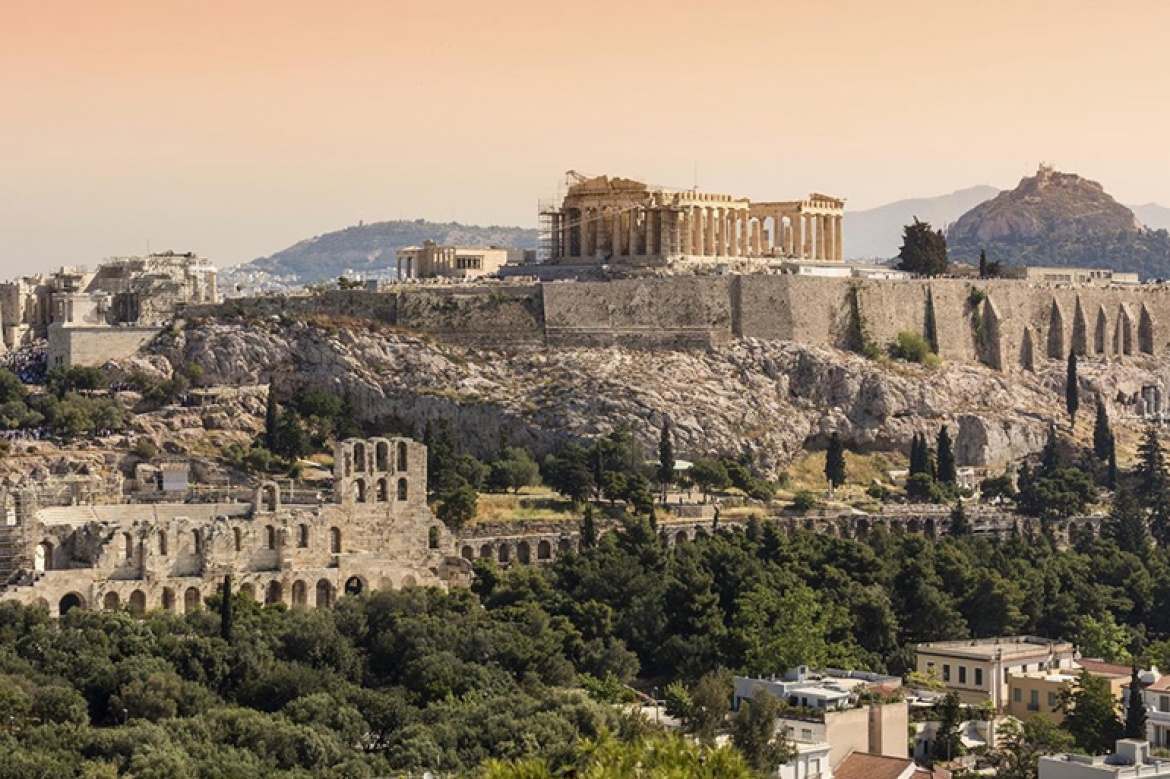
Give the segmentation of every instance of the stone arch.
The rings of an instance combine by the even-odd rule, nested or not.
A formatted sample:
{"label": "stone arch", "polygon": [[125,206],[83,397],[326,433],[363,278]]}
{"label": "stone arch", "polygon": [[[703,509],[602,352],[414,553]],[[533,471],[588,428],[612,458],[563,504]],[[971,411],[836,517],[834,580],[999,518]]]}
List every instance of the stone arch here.
{"label": "stone arch", "polygon": [[203,553],[203,532],[199,529],[192,530],[192,544],[193,554],[200,555]]}
{"label": "stone arch", "polygon": [[59,615],[63,616],[73,609],[85,609],[85,599],[78,593],[72,591],[61,598],[58,605],[58,611]]}
{"label": "stone arch", "polygon": [[387,472],[390,468],[390,445],[388,441],[382,440],[378,440],[375,444],[375,467],[378,472]]}
{"label": "stone arch", "polygon": [[202,596],[200,591],[195,585],[187,588],[184,594],[184,613],[192,613],[199,610],[202,606]]}
{"label": "stone arch", "polygon": [[261,483],[258,488],[255,508],[257,511],[264,510],[270,512],[277,512],[280,508],[280,492],[279,487],[275,482],[266,481]]}
{"label": "stone arch", "polygon": [[438,549],[440,545],[440,528],[436,525],[432,525],[428,530],[428,549]]}
{"label": "stone arch", "polygon": [[34,552],[34,572],[38,573],[53,570],[53,556],[54,546],[48,541],[42,541],[36,548]]}
{"label": "stone arch", "polygon": [[1147,305],[1143,302],[1139,314],[1139,321],[1137,330],[1138,352],[1146,354],[1154,354],[1155,350],[1155,330],[1153,317]]}
{"label": "stone arch", "polygon": [[141,589],[136,589],[131,594],[129,600],[129,611],[136,616],[140,616],[145,613],[147,606],[147,600],[146,595]]}
{"label": "stone arch", "polygon": [[389,498],[389,493],[388,480],[385,476],[377,480],[376,487],[376,502],[388,502]]}
{"label": "stone arch", "polygon": [[331,527],[330,532],[330,550],[332,554],[340,554],[342,551],[342,536],[340,528],[336,527]]}
{"label": "stone arch", "polygon": [[1021,340],[1019,361],[1022,368],[1028,371],[1035,371],[1036,357],[1035,339],[1031,326],[1025,326]]}
{"label": "stone arch", "polygon": [[294,607],[307,607],[307,586],[304,580],[296,580],[293,584],[291,589],[292,603]]}
{"label": "stone arch", "polygon": [[552,559],[552,544],[546,539],[541,539],[537,545],[537,560],[548,560]]}
{"label": "stone arch", "polygon": [[934,518],[929,518],[925,520],[924,527],[924,532],[927,537],[932,539],[936,538],[936,523]]}
{"label": "stone arch", "polygon": [[685,530],[681,530],[676,533],[675,538],[675,546],[685,543],[689,541],[689,536]]}
{"label": "stone arch", "polygon": [[1118,311],[1114,345],[1114,353],[1118,355],[1129,355],[1133,353],[1134,344],[1133,323],[1127,307],[1124,303],[1119,305]]}
{"label": "stone arch", "polygon": [[368,494],[368,488],[366,480],[363,478],[354,479],[354,493],[356,502],[361,503],[367,502]]}
{"label": "stone arch", "polygon": [[408,501],[408,482],[406,478],[399,478],[397,481],[397,501]]}
{"label": "stone arch", "polygon": [[1108,319],[1104,305],[1100,305],[1098,309],[1094,334],[1094,350],[1095,354],[1103,356],[1108,354]]}
{"label": "stone arch", "polygon": [[520,541],[517,545],[517,562],[524,564],[529,564],[531,561],[531,545],[526,541]]}
{"label": "stone arch", "polygon": [[297,544],[298,548],[308,548],[310,544],[310,529],[308,523],[301,523],[298,528]]}
{"label": "stone arch", "polygon": [[499,563],[509,563],[511,558],[511,551],[508,543],[504,542],[499,544],[497,558]]}
{"label": "stone arch", "polygon": [[368,463],[367,458],[368,456],[366,442],[358,440],[353,443],[353,462],[354,472],[363,473],[367,472]]}
{"label": "stone arch", "polygon": [[265,532],[266,548],[270,550],[275,550],[277,546],[276,528],[272,525],[265,525]]}
{"label": "stone arch", "polygon": [[464,545],[461,550],[461,556],[462,558],[470,561],[474,559],[474,549],[470,546]]}
{"label": "stone arch", "polygon": [[265,603],[270,605],[282,602],[283,598],[283,588],[281,582],[277,580],[271,580],[267,586],[266,593]]}
{"label": "stone arch", "polygon": [[124,556],[126,561],[130,562],[134,560],[133,538],[131,532],[124,532],[123,534]]}
{"label": "stone arch", "polygon": [[1055,359],[1062,359],[1068,356],[1065,345],[1065,318],[1062,310],[1055,297],[1052,302],[1049,319],[1049,327],[1047,343],[1047,357]]}
{"label": "stone arch", "polygon": [[397,470],[400,472],[404,472],[408,470],[408,447],[406,442],[401,441],[397,443],[397,455],[396,460]]}
{"label": "stone arch", "polygon": [[238,527],[233,527],[232,530],[234,551],[238,552],[242,551],[242,530]]}
{"label": "stone arch", "polygon": [[105,594],[103,601],[103,610],[108,611],[116,611],[120,606],[120,598],[117,592],[110,591]]}
{"label": "stone arch", "polygon": [[255,586],[251,583],[245,583],[240,585],[238,593],[249,601],[256,601]]}
{"label": "stone arch", "polygon": [[483,544],[481,547],[479,556],[484,559],[487,559],[492,557],[494,553],[491,544]]}
{"label": "stone arch", "polygon": [[315,605],[318,607],[328,607],[332,606],[334,598],[334,589],[332,584],[326,579],[320,579],[317,583],[315,589]]}
{"label": "stone arch", "polygon": [[415,576],[409,574],[404,576],[402,580],[401,587],[405,589],[417,586],[417,581]]}
{"label": "stone arch", "polygon": [[174,589],[170,587],[164,587],[162,593],[161,600],[161,604],[164,611],[171,612],[175,611],[175,603],[176,599]]}
{"label": "stone arch", "polygon": [[865,538],[869,532],[869,522],[867,518],[863,517],[859,517],[854,523],[855,537],[859,539]]}
{"label": "stone arch", "polygon": [[574,541],[570,538],[561,538],[558,543],[558,553],[561,554],[572,552],[574,548]]}
{"label": "stone arch", "polygon": [[1087,319],[1082,305],[1081,296],[1077,295],[1072,328],[1071,345],[1071,349],[1079,356],[1085,356],[1088,352],[1088,328]]}
{"label": "stone arch", "polygon": [[921,526],[919,520],[916,518],[911,518],[906,524],[906,531],[912,534],[917,534],[921,532]]}
{"label": "stone arch", "polygon": [[701,527],[694,530],[694,539],[696,540],[705,539],[709,537],[708,531]]}
{"label": "stone arch", "polygon": [[344,585],[344,593],[349,596],[354,596],[362,594],[366,589],[366,583],[361,577],[356,575],[348,578]]}

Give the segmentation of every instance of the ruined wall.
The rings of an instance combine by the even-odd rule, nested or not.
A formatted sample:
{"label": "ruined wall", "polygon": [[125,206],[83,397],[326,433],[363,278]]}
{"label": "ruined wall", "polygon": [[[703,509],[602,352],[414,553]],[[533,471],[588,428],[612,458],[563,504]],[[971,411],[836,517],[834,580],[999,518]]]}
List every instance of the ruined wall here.
{"label": "ruined wall", "polygon": [[63,365],[101,365],[110,360],[121,360],[134,354],[160,332],[160,328],[148,328],[115,326],[87,327],[62,327],[55,325],[48,328],[48,357],[50,366]]}
{"label": "ruined wall", "polygon": [[509,346],[543,345],[545,341],[544,311],[540,285],[519,285],[519,286],[484,289],[425,287],[407,289],[397,293],[397,323],[406,328],[431,335],[442,340],[466,345]]}

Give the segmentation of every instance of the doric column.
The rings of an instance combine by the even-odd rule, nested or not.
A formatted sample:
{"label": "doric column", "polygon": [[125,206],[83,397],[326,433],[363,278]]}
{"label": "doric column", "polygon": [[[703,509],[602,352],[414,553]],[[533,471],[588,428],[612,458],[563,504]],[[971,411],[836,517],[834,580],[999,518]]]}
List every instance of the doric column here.
{"label": "doric column", "polygon": [[716,227],[718,216],[718,209],[713,207],[706,207],[706,232],[704,244],[704,256],[712,256],[716,254]]}
{"label": "doric column", "polygon": [[623,222],[623,214],[621,210],[615,207],[613,210],[613,222],[610,235],[611,241],[611,250],[612,256],[617,257],[622,254],[623,232],[622,228]]}
{"label": "doric column", "polygon": [[582,228],[583,232],[582,253],[583,258],[593,259],[596,255],[600,228],[600,215],[596,209],[588,208],[582,210]]}
{"label": "doric column", "polygon": [[802,259],[811,259],[813,247],[812,242],[813,237],[812,232],[812,219],[811,215],[807,216],[802,213],[800,216],[801,222],[801,226],[800,233],[802,240],[800,255]]}
{"label": "doric column", "polygon": [[818,260],[826,260],[826,240],[825,242],[826,232],[825,227],[826,217],[822,214],[818,214],[816,218],[816,256]]}
{"label": "doric column", "polygon": [[740,216],[739,211],[735,209],[731,209],[729,213],[728,226],[728,256],[739,256],[741,243],[740,232]]}
{"label": "doric column", "polygon": [[755,223],[754,240],[754,254],[758,257],[764,255],[764,223],[763,218],[757,218]]}
{"label": "doric column", "polygon": [[836,255],[835,259],[839,261],[843,261],[843,215],[839,214],[834,217],[835,227],[835,243]]}

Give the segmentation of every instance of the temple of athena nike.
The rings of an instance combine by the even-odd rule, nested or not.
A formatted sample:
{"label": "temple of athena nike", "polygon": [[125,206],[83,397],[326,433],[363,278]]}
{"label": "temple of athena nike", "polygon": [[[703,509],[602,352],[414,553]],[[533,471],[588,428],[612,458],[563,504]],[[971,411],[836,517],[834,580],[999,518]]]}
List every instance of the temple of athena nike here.
{"label": "temple of athena nike", "polygon": [[654,187],[638,181],[605,176],[585,177],[570,171],[571,184],[559,207],[544,208],[542,214],[551,245],[546,249],[549,263],[565,265],[616,264],[650,267],[716,264],[747,265],[797,261],[838,262],[842,260],[842,222],[845,200],[815,193],[802,201],[758,202],[729,195]]}

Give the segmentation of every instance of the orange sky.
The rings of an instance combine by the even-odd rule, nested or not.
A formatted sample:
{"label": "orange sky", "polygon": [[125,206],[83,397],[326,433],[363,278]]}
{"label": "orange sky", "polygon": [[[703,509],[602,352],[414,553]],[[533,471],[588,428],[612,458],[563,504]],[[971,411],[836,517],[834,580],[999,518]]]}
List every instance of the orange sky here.
{"label": "orange sky", "polygon": [[448,0],[223,2],[0,0],[0,277],[152,249],[195,250],[223,266],[272,252],[302,238],[366,220],[417,218],[534,225],[537,199],[551,196],[564,170],[627,175],[666,185],[690,186],[696,165],[702,189],[783,200],[816,190],[847,197],[850,208],[867,208],[900,198],[939,194],[982,182],[1010,188],[1042,160],[1100,181],[1123,202],[1170,201],[1170,3],[1159,0],[1101,3],[1094,0],[860,0],[707,2],[635,0],[572,3]]}

